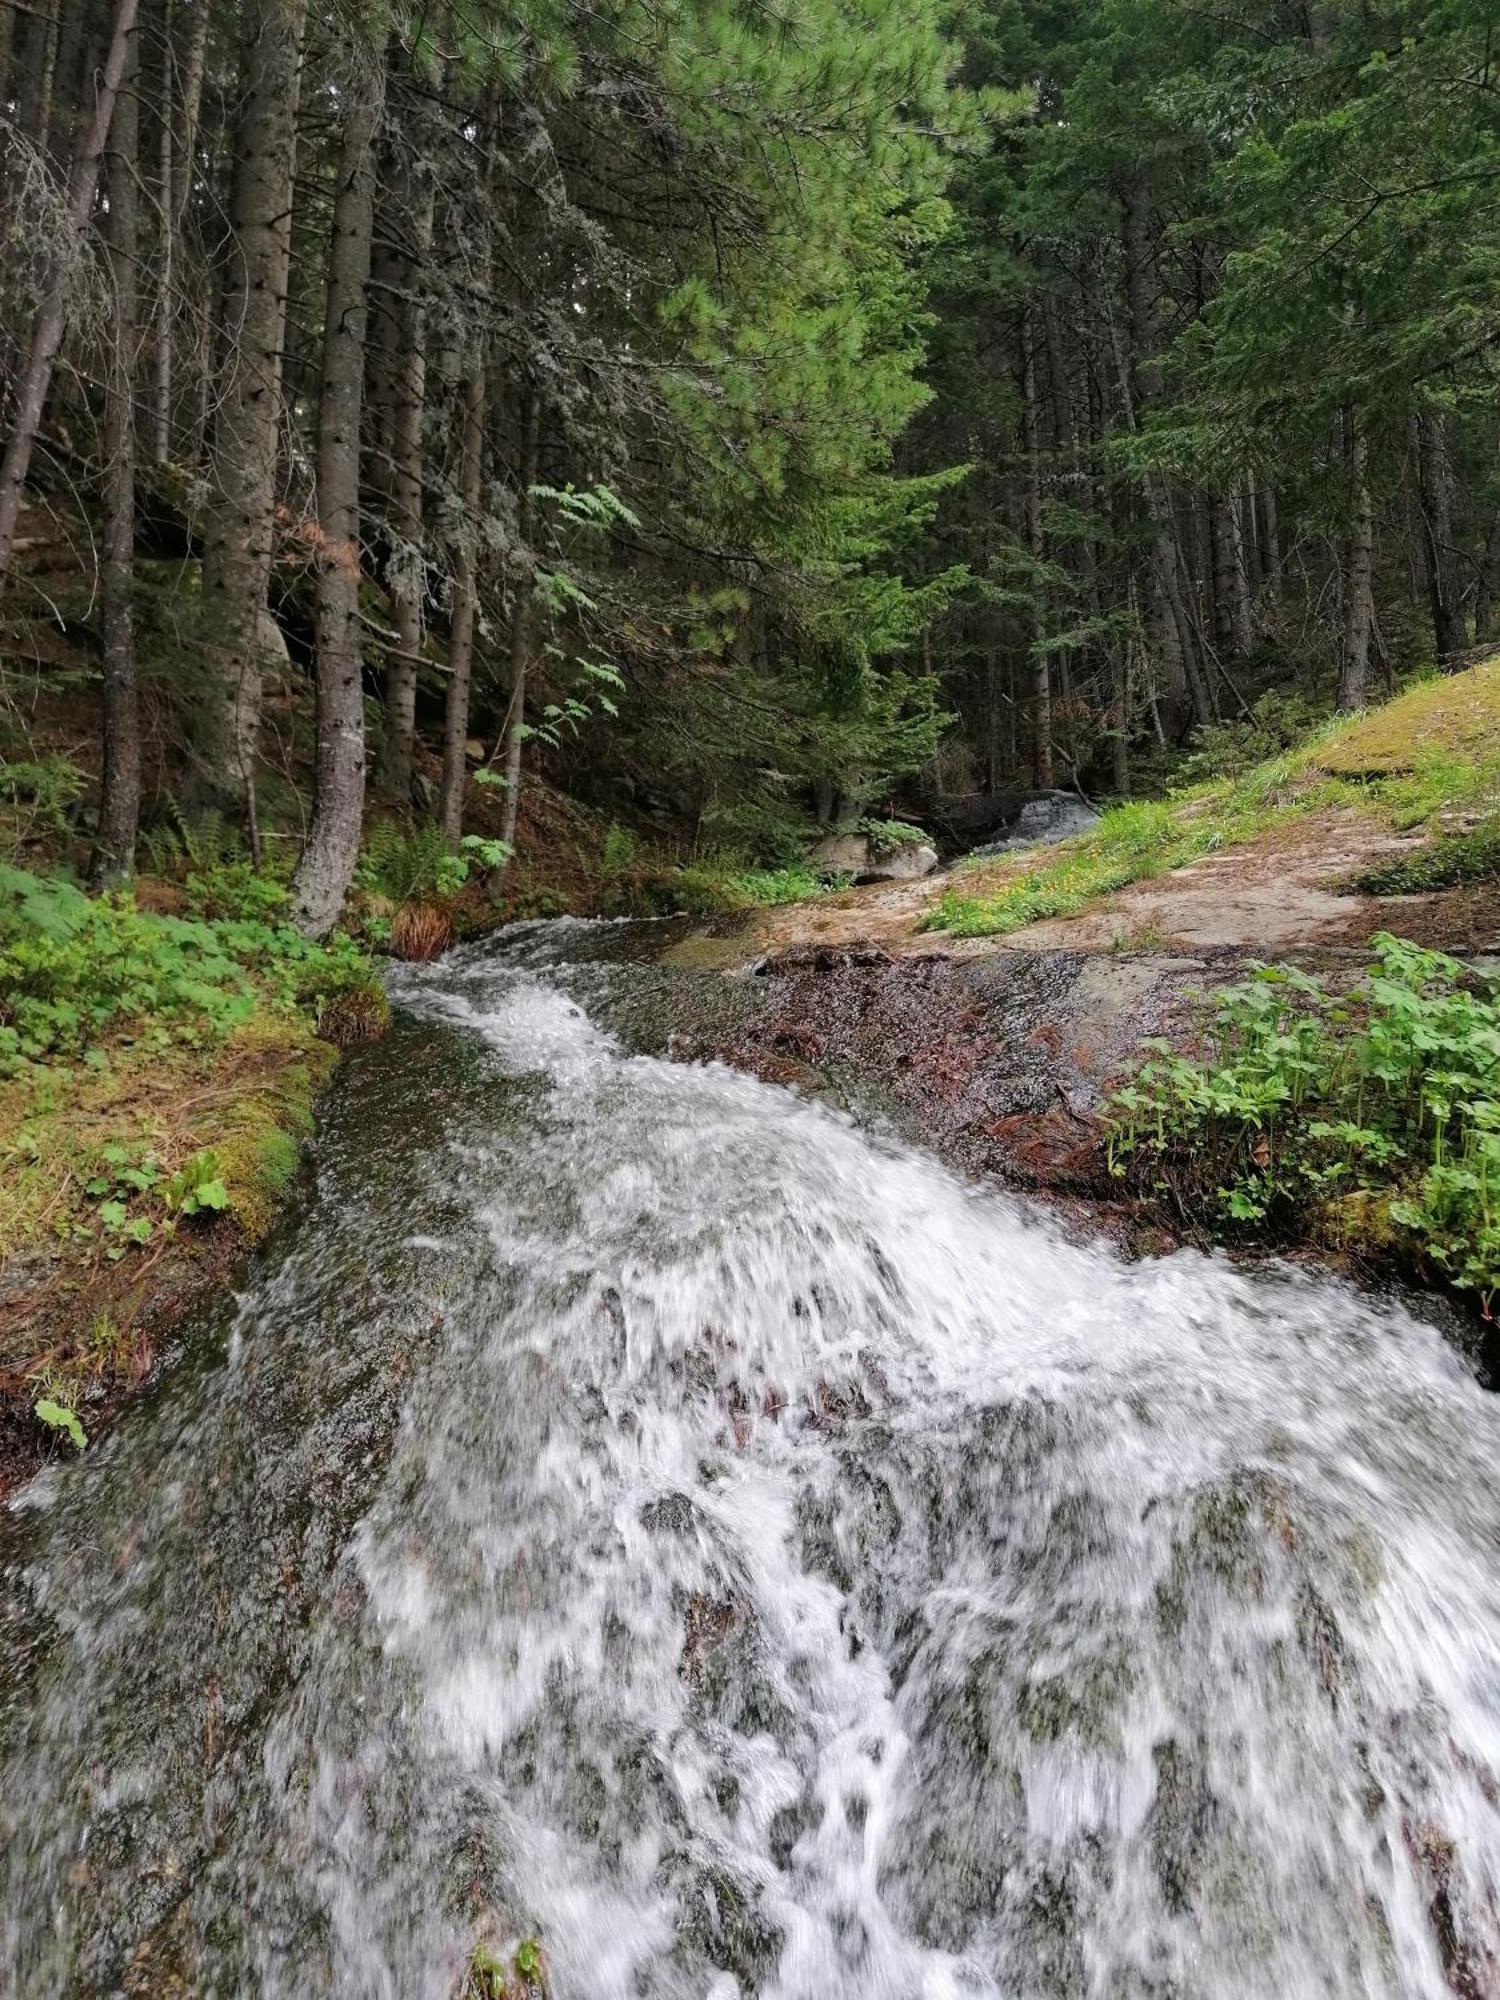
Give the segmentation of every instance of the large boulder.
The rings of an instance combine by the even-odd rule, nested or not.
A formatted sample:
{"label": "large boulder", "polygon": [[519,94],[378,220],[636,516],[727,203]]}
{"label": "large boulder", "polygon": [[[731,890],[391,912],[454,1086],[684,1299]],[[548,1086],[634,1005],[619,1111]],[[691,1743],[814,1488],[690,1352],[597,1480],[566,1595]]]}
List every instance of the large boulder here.
{"label": "large boulder", "polygon": [[905,844],[880,854],[872,853],[858,878],[863,881],[901,881],[921,879],[937,868],[939,858],[935,849],[925,841],[919,844]]}
{"label": "large boulder", "polygon": [[1076,792],[1055,790],[1032,795],[1023,802],[1005,830],[1004,837],[972,849],[971,853],[978,859],[1038,845],[1052,844],[1089,830],[1098,823],[1100,816],[1097,810]]}
{"label": "large boulder", "polygon": [[809,857],[809,866],[817,873],[825,875],[851,875],[859,882],[917,880],[932,872],[938,865],[937,851],[927,842],[905,844],[877,852],[867,835],[855,829],[829,835],[816,846]]}
{"label": "large boulder", "polygon": [[848,874],[857,877],[869,866],[871,856],[868,839],[862,832],[852,829],[831,834],[818,843],[809,856],[809,865],[815,873],[826,875]]}

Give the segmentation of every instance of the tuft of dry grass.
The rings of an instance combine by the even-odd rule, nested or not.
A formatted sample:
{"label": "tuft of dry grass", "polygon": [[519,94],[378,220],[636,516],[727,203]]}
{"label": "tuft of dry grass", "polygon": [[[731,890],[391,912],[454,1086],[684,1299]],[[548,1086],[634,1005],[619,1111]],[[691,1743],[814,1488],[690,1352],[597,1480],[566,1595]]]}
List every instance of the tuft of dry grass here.
{"label": "tuft of dry grass", "polygon": [[391,921],[391,948],[394,955],[406,961],[424,963],[437,959],[452,943],[453,927],[451,914],[444,906],[430,902],[407,902],[399,907]]}

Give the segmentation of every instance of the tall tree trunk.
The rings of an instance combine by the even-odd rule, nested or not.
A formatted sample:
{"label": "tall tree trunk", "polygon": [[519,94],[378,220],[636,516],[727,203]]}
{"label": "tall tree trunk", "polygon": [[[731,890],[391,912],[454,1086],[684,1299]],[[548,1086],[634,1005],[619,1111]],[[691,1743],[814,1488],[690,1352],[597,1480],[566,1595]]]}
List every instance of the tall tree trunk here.
{"label": "tall tree trunk", "polygon": [[473,646],[477,601],[477,551],[474,532],[482,504],[482,459],[486,374],[483,346],[477,342],[464,385],[464,428],[460,488],[463,522],[455,552],[444,736],[444,759],[441,800],[441,825],[447,847],[456,851],[462,838]]}
{"label": "tall tree trunk", "polygon": [[1474,605],[1474,638],[1476,644],[1486,643],[1500,635],[1500,565],[1500,513],[1496,513],[1490,528],[1476,583]]}
{"label": "tall tree trunk", "polygon": [[[1045,558],[1034,342],[1034,315],[1024,315],[1021,328],[1023,449],[1025,458],[1027,542],[1034,561],[1039,564]],[[1038,648],[1045,635],[1045,622],[1039,594],[1033,625],[1032,696],[1033,724],[1033,783],[1038,790],[1050,789],[1054,780],[1052,736],[1052,697],[1050,656]]]}
{"label": "tall tree trunk", "polygon": [[360,854],[360,827],[364,821],[364,660],[360,643],[360,403],[364,394],[364,334],[370,286],[370,232],[374,218],[374,144],[380,125],[384,68],[374,66],[350,91],[328,251],[328,280],[322,337],[322,388],[318,402],[318,770],[312,822],[292,886],[296,919],[308,936],[323,939],[338,921]]}
{"label": "tall tree trunk", "polygon": [[204,546],[202,591],[210,671],[205,677],[200,715],[198,791],[207,796],[253,813],[269,579],[272,559],[276,469],[296,132],[306,0],[247,0],[244,101],[236,141],[230,215],[233,250],[225,290],[223,320],[230,342],[226,379],[220,385]]}
{"label": "tall tree trunk", "polygon": [[426,311],[423,293],[434,222],[435,182],[430,174],[421,177],[411,218],[412,254],[405,275],[400,357],[398,362],[392,445],[390,526],[396,542],[394,578],[391,591],[397,642],[387,665],[383,782],[403,803],[409,799],[412,787],[418,661],[422,635],[423,569],[420,552],[423,529],[422,438],[426,396]]}
{"label": "tall tree trunk", "polygon": [[206,60],[211,0],[182,0],[191,7],[192,18],[181,82],[181,130],[175,158],[173,216],[179,230],[191,197]]}
{"label": "tall tree trunk", "polygon": [[1262,555],[1262,570],[1265,586],[1273,594],[1280,592],[1282,581],[1282,557],[1279,529],[1277,499],[1273,488],[1267,487],[1260,496],[1260,544]]}
{"label": "tall tree trunk", "polygon": [[[525,701],[534,609],[534,561],[528,548],[523,572],[517,578],[510,633],[510,689],[504,733],[505,751],[505,783],[501,838],[514,849],[521,779],[522,749],[525,738]],[[543,397],[537,389],[527,389],[523,406],[518,531],[523,545],[529,541],[535,508],[531,490],[538,476]]]}
{"label": "tall tree trunk", "polygon": [[155,336],[153,422],[153,456],[156,464],[165,464],[170,455],[171,403],[173,364],[173,314],[178,222],[174,201],[175,186],[173,164],[174,108],[173,0],[162,0],[162,33],[157,176],[159,203],[160,248]]}
{"label": "tall tree trunk", "polygon": [[[1141,415],[1160,396],[1162,367],[1156,353],[1157,334],[1149,202],[1143,180],[1134,175],[1127,186],[1123,206],[1123,236],[1130,335],[1128,354],[1112,314],[1111,329],[1121,401],[1128,433],[1138,433]],[[1215,718],[1216,706],[1203,664],[1184,586],[1185,569],[1170,493],[1158,475],[1148,472],[1144,478],[1145,499],[1153,529],[1152,580],[1160,605],[1157,621],[1170,620],[1194,720],[1202,724]]]}
{"label": "tall tree trunk", "polygon": [[1214,644],[1222,659],[1238,653],[1235,617],[1235,557],[1231,518],[1231,503],[1219,497],[1209,497],[1206,510],[1207,541],[1210,562],[1212,627]]}
{"label": "tall tree trunk", "polygon": [[90,878],[97,887],[110,887],[132,873],[140,807],[141,753],[132,606],[135,482],[132,372],[137,333],[137,189],[138,114],[135,84],[138,35],[131,34],[112,131],[108,173],[107,240],[114,292],[115,320],[108,364],[104,425],[105,519],[102,576],[104,641],[101,795],[96,839],[90,865]]}
{"label": "tall tree trunk", "polygon": [[1368,479],[1368,439],[1362,415],[1352,408],[1346,410],[1343,419],[1349,524],[1344,578],[1345,598],[1338,708],[1349,713],[1365,707],[1370,646],[1374,622],[1373,572],[1373,514]]}
{"label": "tall tree trunk", "polygon": [[325,936],[339,917],[357,863],[365,794],[365,741],[359,601],[360,576],[359,493],[361,417],[375,180],[374,146],[381,119],[384,68],[377,65],[349,93],[331,230],[323,339],[317,478],[319,530],[316,581],[316,792],[313,819],[292,887],[297,923],[311,936]]}
{"label": "tall tree trunk", "polygon": [[1445,422],[1439,413],[1427,412],[1417,419],[1419,481],[1422,521],[1422,542],[1437,661],[1443,666],[1465,650],[1467,637],[1454,548],[1452,512],[1454,479]]}
{"label": "tall tree trunk", "polygon": [[1239,544],[1247,596],[1247,617],[1249,612],[1249,601],[1259,592],[1263,579],[1260,546],[1260,533],[1254,479],[1248,476],[1236,501]]}
{"label": "tall tree trunk", "polygon": [[984,715],[985,791],[992,795],[1000,789],[1002,753],[1002,697],[1000,683],[999,648],[995,640],[991,639],[986,647],[984,661]]}
{"label": "tall tree trunk", "polygon": [[26,132],[41,153],[46,153],[50,145],[58,54],[60,0],[42,0],[35,22],[37,41],[37,72],[34,90],[28,94],[31,102],[22,104]]}
{"label": "tall tree trunk", "polygon": [[[29,350],[19,381],[15,425],[0,466],[0,593],[7,580],[25,483],[57,354],[65,328],[65,295],[60,281],[45,298],[33,328]],[[81,237],[88,223],[137,15],[137,0],[116,0],[110,44],[87,132],[71,178],[67,225],[72,234]]]}

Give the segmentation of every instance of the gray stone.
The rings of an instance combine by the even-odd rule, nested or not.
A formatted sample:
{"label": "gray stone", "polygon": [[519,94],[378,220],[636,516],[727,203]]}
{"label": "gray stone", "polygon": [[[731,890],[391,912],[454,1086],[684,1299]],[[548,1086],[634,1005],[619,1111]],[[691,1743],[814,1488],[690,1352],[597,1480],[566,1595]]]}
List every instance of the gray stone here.
{"label": "gray stone", "polygon": [[858,874],[861,881],[903,881],[921,879],[937,869],[939,856],[933,846],[925,843],[904,845],[879,856],[872,855],[867,864]]}
{"label": "gray stone", "polygon": [[813,849],[808,862],[813,871],[824,874],[849,874],[857,877],[863,874],[871,864],[869,842],[865,835],[854,830],[830,834]]}

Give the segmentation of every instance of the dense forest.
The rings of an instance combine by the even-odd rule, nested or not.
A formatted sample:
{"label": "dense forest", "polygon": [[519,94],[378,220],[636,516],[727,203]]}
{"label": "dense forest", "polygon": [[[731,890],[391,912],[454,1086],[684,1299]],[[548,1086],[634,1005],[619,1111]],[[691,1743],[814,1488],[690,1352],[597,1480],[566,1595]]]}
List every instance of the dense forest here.
{"label": "dense forest", "polygon": [[302,0],[40,0],[0,11],[4,152],[3,745],[16,787],[47,782],[31,716],[60,686],[99,705],[92,878],[119,880],[160,803],[225,815],[259,865],[272,830],[306,930],[327,932],[353,878],[367,785],[459,847],[477,786],[493,792],[483,858],[503,868],[529,773],[749,860],[786,861],[816,824],[1063,784],[1094,794],[1149,789],[1239,737],[1263,746],[1487,640],[1500,620],[1500,445],[1493,392],[1500,291],[1500,86],[1485,0],[1194,9],[1158,0],[1025,6],[799,0],[796,8],[350,4],[309,9]]}

